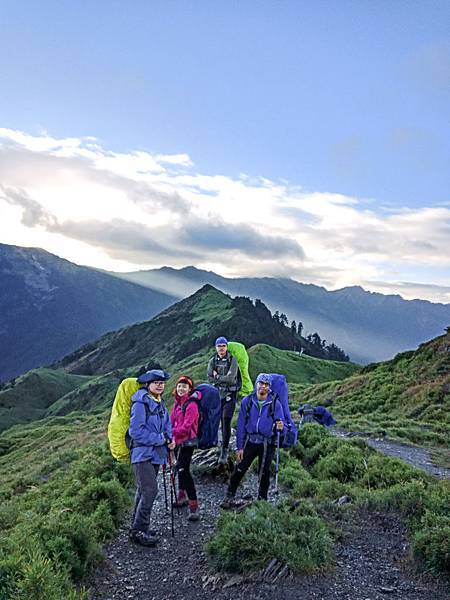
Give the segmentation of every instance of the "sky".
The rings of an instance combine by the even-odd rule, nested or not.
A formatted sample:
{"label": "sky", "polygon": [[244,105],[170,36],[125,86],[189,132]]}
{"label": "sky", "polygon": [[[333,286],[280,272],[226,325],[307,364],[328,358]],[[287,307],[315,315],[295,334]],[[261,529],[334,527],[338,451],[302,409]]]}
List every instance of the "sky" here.
{"label": "sky", "polygon": [[358,284],[366,289],[450,303],[450,3],[442,1],[228,1],[85,1],[3,1],[0,5],[0,243],[41,247],[76,263],[117,271],[193,265],[228,276],[283,276],[333,289]]}

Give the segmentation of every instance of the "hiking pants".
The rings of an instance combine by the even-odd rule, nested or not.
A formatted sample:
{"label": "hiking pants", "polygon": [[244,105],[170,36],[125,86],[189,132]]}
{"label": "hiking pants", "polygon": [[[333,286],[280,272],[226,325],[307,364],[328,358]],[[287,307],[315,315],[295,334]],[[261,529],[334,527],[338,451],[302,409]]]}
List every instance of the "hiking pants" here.
{"label": "hiking pants", "polygon": [[154,501],[157,495],[157,476],[159,468],[159,464],[154,464],[149,461],[146,461],[133,464],[133,468],[137,487],[131,525],[131,529],[142,531],[146,533],[150,524],[150,517]]}
{"label": "hiking pants", "polygon": [[178,448],[177,459],[177,466],[179,482],[179,489],[185,491],[189,500],[197,500],[196,488],[190,470],[191,459],[195,448],[191,446],[181,446]]}
{"label": "hiking pants", "polygon": [[248,441],[244,449],[243,459],[236,467],[231,477],[228,489],[228,494],[235,495],[238,485],[256,457],[258,457],[258,465],[259,481],[258,498],[267,500],[267,495],[270,483],[270,470],[275,451],[275,446],[267,442],[264,464],[262,464],[264,453],[264,443],[256,444]]}
{"label": "hiking pants", "polygon": [[231,423],[234,413],[236,405],[237,397],[237,391],[229,392],[226,397],[222,399],[222,414],[221,418],[222,440],[222,446],[224,449],[228,449],[230,439],[231,435]]}

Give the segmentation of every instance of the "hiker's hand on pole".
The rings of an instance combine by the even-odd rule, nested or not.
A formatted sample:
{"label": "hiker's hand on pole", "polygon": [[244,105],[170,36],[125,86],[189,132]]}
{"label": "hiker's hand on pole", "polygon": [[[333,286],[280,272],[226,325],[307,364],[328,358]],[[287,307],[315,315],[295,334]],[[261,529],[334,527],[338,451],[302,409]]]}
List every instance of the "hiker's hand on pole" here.
{"label": "hiker's hand on pole", "polygon": [[284,425],[283,421],[279,420],[277,421],[276,422],[276,430],[278,431],[282,431],[284,427]]}
{"label": "hiker's hand on pole", "polygon": [[174,450],[176,446],[176,445],[175,441],[171,440],[168,440],[167,444],[169,449],[170,450]]}
{"label": "hiker's hand on pole", "polygon": [[238,463],[242,461],[243,459],[243,449],[239,450],[237,450],[236,454],[236,458]]}

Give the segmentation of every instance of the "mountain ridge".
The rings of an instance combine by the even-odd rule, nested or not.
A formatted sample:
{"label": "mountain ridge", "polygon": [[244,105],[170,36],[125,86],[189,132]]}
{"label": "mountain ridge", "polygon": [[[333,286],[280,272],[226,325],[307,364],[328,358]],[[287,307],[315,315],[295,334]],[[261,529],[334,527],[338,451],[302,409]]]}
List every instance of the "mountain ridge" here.
{"label": "mountain ridge", "polygon": [[333,341],[345,350],[352,360],[363,364],[390,359],[399,352],[413,348],[425,341],[438,335],[450,322],[450,304],[434,303],[422,299],[406,300],[396,293],[387,295],[365,290],[360,286],[352,286],[330,291],[319,285],[301,283],[289,278],[225,278],[210,271],[200,270],[190,266],[178,270],[171,267],[113,275],[130,279],[143,285],[151,283],[157,289],[169,291],[178,296],[193,292],[200,284],[211,283],[223,292],[233,295],[243,295],[254,299],[259,298],[272,310],[282,311],[291,319],[301,323],[309,333],[316,331],[322,336]]}
{"label": "mountain ridge", "polygon": [[174,301],[175,298],[114,277],[91,268],[77,265],[40,249],[0,244],[0,350],[2,354],[0,369],[0,380],[5,380],[58,359],[74,349],[106,332],[136,321],[148,319]]}

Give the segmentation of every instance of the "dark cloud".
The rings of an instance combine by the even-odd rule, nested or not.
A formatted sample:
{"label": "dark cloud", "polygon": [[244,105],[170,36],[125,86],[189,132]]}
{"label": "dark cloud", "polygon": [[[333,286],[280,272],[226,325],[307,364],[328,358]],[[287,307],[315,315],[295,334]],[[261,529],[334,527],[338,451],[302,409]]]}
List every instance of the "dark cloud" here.
{"label": "dark cloud", "polygon": [[68,220],[60,223],[55,223],[47,229],[52,232],[59,233],[100,248],[107,252],[110,257],[140,262],[144,260],[150,262],[156,258],[160,259],[184,257],[186,259],[199,259],[200,255],[194,251],[184,248],[175,247],[175,232],[165,227],[158,227],[152,228],[140,223],[118,219],[112,219],[111,221],[105,222],[97,220],[86,220],[78,222]]}
{"label": "dark cloud", "polygon": [[186,215],[190,212],[191,203],[184,199],[179,193],[175,192],[169,193],[154,189],[153,187],[146,183],[135,183],[125,178],[116,178],[119,180],[115,182],[115,187],[121,187],[127,195],[129,199],[142,207],[151,214],[159,209],[165,209],[177,214]]}
{"label": "dark cloud", "polygon": [[225,251],[230,250],[236,250],[245,254],[263,258],[275,258],[286,255],[304,260],[305,256],[303,249],[297,242],[277,236],[262,235],[246,224],[218,224],[203,222],[201,223],[190,223],[183,231],[183,236],[189,246],[207,248],[212,251],[217,250]]}

